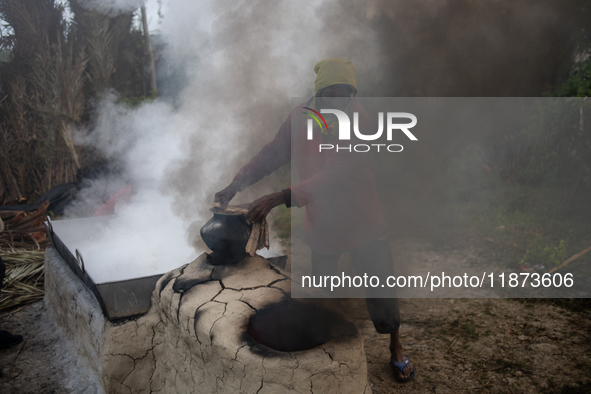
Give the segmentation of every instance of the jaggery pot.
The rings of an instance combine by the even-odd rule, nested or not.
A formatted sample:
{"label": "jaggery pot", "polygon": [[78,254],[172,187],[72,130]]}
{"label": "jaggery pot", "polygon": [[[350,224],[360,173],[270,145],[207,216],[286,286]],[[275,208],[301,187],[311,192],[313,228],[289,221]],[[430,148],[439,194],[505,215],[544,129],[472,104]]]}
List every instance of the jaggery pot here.
{"label": "jaggery pot", "polygon": [[248,223],[246,217],[242,214],[234,214],[214,213],[212,218],[201,228],[200,233],[204,242],[213,252],[210,256],[210,263],[216,265],[224,265],[233,264],[244,258],[247,254],[245,250],[252,230],[252,223]]}

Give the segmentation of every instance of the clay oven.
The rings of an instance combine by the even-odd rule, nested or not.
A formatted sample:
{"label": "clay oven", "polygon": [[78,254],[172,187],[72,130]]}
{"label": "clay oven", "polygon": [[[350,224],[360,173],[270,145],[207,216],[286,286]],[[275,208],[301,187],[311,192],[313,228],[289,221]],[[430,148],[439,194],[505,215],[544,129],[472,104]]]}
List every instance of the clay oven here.
{"label": "clay oven", "polygon": [[318,304],[290,299],[290,275],[261,256],[244,257],[230,265],[217,265],[209,255],[204,253],[192,262],[167,273],[159,278],[151,294],[150,309],[141,316],[111,321],[105,316],[96,297],[74,273],[53,247],[46,251],[46,304],[84,366],[97,383],[98,392],[117,393],[370,393],[363,343],[355,326],[336,311],[330,311]]}

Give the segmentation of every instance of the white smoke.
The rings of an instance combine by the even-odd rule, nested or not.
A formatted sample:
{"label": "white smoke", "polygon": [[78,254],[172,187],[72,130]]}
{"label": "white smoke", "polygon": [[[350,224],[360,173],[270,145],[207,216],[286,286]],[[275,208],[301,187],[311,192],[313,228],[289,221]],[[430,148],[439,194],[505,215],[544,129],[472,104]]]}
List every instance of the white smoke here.
{"label": "white smoke", "polygon": [[[186,231],[192,222],[205,223],[211,215],[208,211],[215,193],[229,183],[237,171],[271,139],[289,112],[290,98],[312,94],[314,77],[313,66],[319,60],[337,56],[348,58],[362,69],[378,57],[375,46],[350,48],[347,43],[348,38],[357,43],[362,35],[371,43],[373,39],[367,31],[351,31],[350,26],[343,25],[341,38],[323,35],[323,22],[315,15],[331,3],[327,1],[259,1],[255,2],[170,0],[165,5],[166,13],[160,26],[161,36],[166,45],[164,67],[184,69],[187,76],[184,89],[174,106],[158,99],[133,110],[118,104],[113,96],[107,96],[100,105],[94,127],[80,137],[80,141],[95,147],[110,159],[119,161],[125,169],[120,177],[95,181],[80,194],[83,201],[70,210],[70,217],[77,214],[77,206],[100,205],[98,200],[106,193],[110,195],[125,185],[132,185],[134,192],[128,204],[119,204],[108,231],[91,237],[80,249],[88,266],[93,260],[101,269],[95,269],[94,281],[103,281],[150,274],[148,267],[155,273],[162,273],[185,263],[198,252],[193,249],[196,233]],[[133,0],[88,0],[97,9],[112,12],[133,6]],[[251,195],[261,195],[269,190],[254,190]]]}

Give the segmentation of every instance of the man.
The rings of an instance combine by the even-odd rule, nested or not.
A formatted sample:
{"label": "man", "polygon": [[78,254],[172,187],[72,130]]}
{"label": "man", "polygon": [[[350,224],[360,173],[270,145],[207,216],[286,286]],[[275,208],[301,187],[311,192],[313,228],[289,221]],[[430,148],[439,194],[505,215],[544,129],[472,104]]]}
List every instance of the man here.
{"label": "man", "polygon": [[[357,90],[355,69],[351,62],[338,58],[322,60],[314,66],[316,76],[314,97],[294,109],[281,127],[274,140],[269,143],[247,164],[237,174],[231,184],[215,195],[215,201],[224,206],[239,192],[275,171],[293,158],[298,171],[300,182],[283,191],[266,195],[254,201],[250,206],[248,214],[251,221],[256,222],[264,219],[271,209],[279,205],[305,207],[304,238],[312,250],[312,274],[316,276],[333,274],[338,268],[339,257],[343,253],[349,253],[356,270],[384,278],[392,273],[392,257],[387,241],[382,239],[386,228],[381,210],[370,156],[335,151],[319,152],[318,141],[335,142],[339,123],[329,118],[325,127],[314,127],[312,141],[307,136],[307,118],[302,112],[318,110],[322,107],[338,109],[350,113],[358,112],[360,128],[371,126],[370,118],[355,98]],[[399,336],[400,319],[397,300],[393,298],[373,297],[380,292],[368,289],[366,301],[369,314],[378,333],[391,334],[390,350],[396,378],[400,381],[406,381],[412,378],[416,372],[403,354]]]}

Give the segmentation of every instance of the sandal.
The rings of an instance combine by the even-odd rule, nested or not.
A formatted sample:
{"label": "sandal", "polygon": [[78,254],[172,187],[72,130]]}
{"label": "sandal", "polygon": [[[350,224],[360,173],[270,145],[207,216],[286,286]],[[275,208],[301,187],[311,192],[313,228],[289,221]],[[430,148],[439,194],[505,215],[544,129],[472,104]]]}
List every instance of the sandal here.
{"label": "sandal", "polygon": [[[392,366],[399,370],[401,375],[403,376],[403,371],[406,366],[410,363],[409,359],[405,356],[402,362],[396,362],[395,359],[391,358],[391,362]],[[395,378],[400,382],[406,382],[413,378],[415,374],[415,371],[414,366],[412,372],[410,376],[406,378],[403,378],[399,377],[399,375],[395,373]]]}

